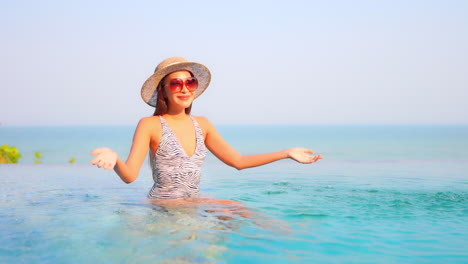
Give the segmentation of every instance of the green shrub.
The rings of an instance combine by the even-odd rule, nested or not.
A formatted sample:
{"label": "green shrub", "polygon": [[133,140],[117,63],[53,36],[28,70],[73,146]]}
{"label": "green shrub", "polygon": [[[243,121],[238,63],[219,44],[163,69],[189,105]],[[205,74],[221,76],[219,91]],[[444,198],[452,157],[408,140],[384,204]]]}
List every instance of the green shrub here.
{"label": "green shrub", "polygon": [[19,160],[22,156],[18,149],[15,147],[10,147],[9,145],[5,144],[6,145],[2,145],[0,149],[0,163],[18,163]]}
{"label": "green shrub", "polygon": [[42,163],[41,157],[42,159],[42,154],[40,152],[36,152],[35,155],[35,157],[34,162],[38,164],[41,163]]}
{"label": "green shrub", "polygon": [[[18,163],[19,159],[23,156],[17,148],[6,144],[1,146],[0,151],[0,164],[3,163]],[[43,163],[42,161],[42,157],[43,157],[41,152],[36,152],[35,155],[34,162],[40,164],[38,163]],[[76,158],[72,157],[69,161],[69,163],[73,163],[72,164],[77,162]]]}

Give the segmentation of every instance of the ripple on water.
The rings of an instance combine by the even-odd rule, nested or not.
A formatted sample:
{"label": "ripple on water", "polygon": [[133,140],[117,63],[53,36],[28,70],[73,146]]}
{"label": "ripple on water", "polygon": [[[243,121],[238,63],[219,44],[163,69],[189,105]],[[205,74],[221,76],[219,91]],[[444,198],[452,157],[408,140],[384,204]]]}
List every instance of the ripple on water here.
{"label": "ripple on water", "polygon": [[289,186],[290,184],[290,182],[282,180],[283,181],[275,182],[274,181],[273,185],[280,186]]}
{"label": "ripple on water", "polygon": [[288,214],[287,218],[311,218],[316,219],[329,217],[329,215],[321,213],[303,212],[300,212],[296,213]]}
{"label": "ripple on water", "polygon": [[389,206],[391,207],[400,208],[404,208],[412,206],[412,203],[407,200],[404,200],[396,199],[392,201],[391,201]]}
{"label": "ripple on water", "polygon": [[269,189],[264,191],[263,190],[263,194],[268,195],[276,195],[289,193],[285,190],[273,190]]}

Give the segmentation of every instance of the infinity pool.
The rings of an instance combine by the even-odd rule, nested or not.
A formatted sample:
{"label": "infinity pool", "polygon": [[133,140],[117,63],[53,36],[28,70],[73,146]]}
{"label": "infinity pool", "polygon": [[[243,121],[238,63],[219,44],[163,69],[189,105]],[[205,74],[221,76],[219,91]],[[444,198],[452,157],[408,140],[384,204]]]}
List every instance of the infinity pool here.
{"label": "infinity pool", "polygon": [[242,202],[253,215],[252,219],[233,214],[227,219],[220,217],[219,209],[207,205],[191,208],[163,209],[153,205],[144,198],[153,183],[147,166],[137,181],[129,185],[122,183],[114,173],[100,170],[86,164],[25,164],[0,166],[0,263],[442,263],[468,263],[468,195],[467,162],[461,161],[356,162],[323,160],[320,166],[304,166],[285,161],[259,168],[238,172],[210,159],[204,169],[202,191],[204,195]]}

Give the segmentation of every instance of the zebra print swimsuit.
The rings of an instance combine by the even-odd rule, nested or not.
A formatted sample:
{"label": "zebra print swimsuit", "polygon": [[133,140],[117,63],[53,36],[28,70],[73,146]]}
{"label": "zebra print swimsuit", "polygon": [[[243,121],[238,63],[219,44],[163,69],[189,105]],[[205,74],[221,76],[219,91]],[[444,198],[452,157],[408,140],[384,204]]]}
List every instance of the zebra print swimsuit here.
{"label": "zebra print swimsuit", "polygon": [[148,195],[149,199],[171,199],[197,197],[199,193],[201,174],[201,168],[206,157],[207,153],[207,149],[204,143],[204,138],[202,130],[194,117],[190,116],[194,125],[196,133],[196,145],[195,152],[192,156],[188,156],[172,130],[164,118],[160,116],[162,131],[162,137],[155,155],[151,156],[152,162],[154,184]]}

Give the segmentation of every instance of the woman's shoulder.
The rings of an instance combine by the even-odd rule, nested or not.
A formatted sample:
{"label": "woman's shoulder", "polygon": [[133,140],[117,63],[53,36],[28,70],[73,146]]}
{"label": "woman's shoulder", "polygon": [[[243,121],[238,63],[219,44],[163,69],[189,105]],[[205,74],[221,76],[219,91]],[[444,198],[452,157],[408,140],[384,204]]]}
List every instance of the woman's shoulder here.
{"label": "woman's shoulder", "polygon": [[193,116],[202,128],[204,131],[208,131],[213,125],[207,117],[203,116]]}
{"label": "woman's shoulder", "polygon": [[200,125],[206,125],[211,124],[211,123],[207,117],[203,116],[191,116],[195,118],[198,123],[200,123]]}
{"label": "woman's shoulder", "polygon": [[147,116],[149,117],[145,117],[141,118],[138,124],[138,128],[148,130],[160,129],[161,128],[161,124],[159,116]]}
{"label": "woman's shoulder", "polygon": [[158,122],[159,123],[160,121],[160,117],[158,116],[149,116],[141,118],[139,123],[145,124],[150,123]]}

